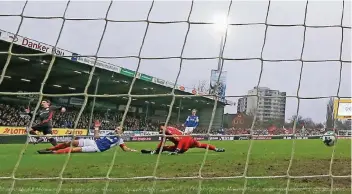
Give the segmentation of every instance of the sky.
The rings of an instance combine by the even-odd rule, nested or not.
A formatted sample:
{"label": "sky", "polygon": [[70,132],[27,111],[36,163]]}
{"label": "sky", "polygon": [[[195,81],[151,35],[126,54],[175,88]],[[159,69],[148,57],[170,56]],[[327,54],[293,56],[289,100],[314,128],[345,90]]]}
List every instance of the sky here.
{"label": "sky", "polygon": [[[336,96],[339,83],[340,62],[304,62],[299,90],[298,90],[301,65],[301,61],[293,61],[271,62],[265,61],[259,85],[284,92],[291,96],[310,97],[321,97]],[[152,1],[113,1],[107,19],[126,22],[108,22],[98,56],[119,56],[138,55],[148,22],[127,22],[137,20],[146,20]],[[95,21],[71,20],[66,21],[57,47],[84,55],[93,55],[97,52],[98,44],[103,32],[105,24],[105,18],[110,2],[106,1],[71,1],[64,18],[103,18]],[[187,22],[179,23],[158,24],[150,23],[140,57],[168,57],[181,56],[181,51],[188,27]],[[266,60],[291,60],[300,58],[304,36],[304,26],[291,27],[287,26],[269,26],[267,30],[265,46],[261,57]],[[229,25],[224,54],[224,58],[260,58],[266,29],[266,25]],[[302,60],[340,60],[341,27],[319,28],[307,27],[305,37],[305,48],[302,56]],[[227,72],[227,85],[226,96],[246,95],[248,91],[258,84],[261,70],[261,60],[225,60],[223,70]],[[184,51],[183,57],[192,58],[218,57],[222,34],[213,25],[205,24],[191,24]],[[52,45],[57,41],[63,19],[52,19],[24,18],[18,34],[26,37]],[[306,22],[306,26],[320,26],[341,25],[342,9],[342,1],[309,1]],[[270,5],[267,23],[278,25],[291,25],[304,23],[306,1],[272,1]],[[228,18],[229,23],[243,24],[252,23],[264,23],[266,18],[268,1],[233,1]],[[199,81],[210,79],[210,73],[212,69],[217,69],[217,59],[205,60],[183,60],[181,74],[177,83],[192,88],[197,85]],[[157,1],[152,6],[149,21],[186,21],[190,13],[191,1]],[[138,71],[156,77],[175,82],[180,65],[180,59],[161,59],[159,60],[142,60]],[[190,22],[212,22],[217,15],[226,15],[231,1],[204,1],[196,0],[190,16]],[[24,16],[41,17],[62,17],[68,1],[29,1],[24,11]],[[300,100],[299,114],[305,117],[309,117],[318,122],[324,122],[328,98],[320,99]],[[342,63],[341,83],[339,96],[351,98],[351,62]],[[0,1],[0,14],[5,15],[19,15],[23,9],[24,1]],[[0,29],[16,33],[20,22],[21,16],[0,16]],[[343,29],[342,61],[351,61],[351,29]],[[136,71],[138,59],[100,59]],[[286,113],[286,120],[295,115],[298,107],[298,98],[287,98]],[[351,27],[351,1],[345,1],[343,26]],[[236,106],[226,106],[225,113],[236,113]],[[230,101],[237,102],[238,97],[228,97]]]}

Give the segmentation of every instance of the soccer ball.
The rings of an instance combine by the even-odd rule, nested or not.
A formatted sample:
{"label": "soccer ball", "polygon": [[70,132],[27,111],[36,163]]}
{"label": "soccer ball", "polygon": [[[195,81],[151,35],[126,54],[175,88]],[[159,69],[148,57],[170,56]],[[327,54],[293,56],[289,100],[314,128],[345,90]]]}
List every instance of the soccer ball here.
{"label": "soccer ball", "polygon": [[335,133],[331,131],[327,132],[323,135],[322,140],[323,138],[323,143],[327,146],[334,146],[337,142],[337,138]]}

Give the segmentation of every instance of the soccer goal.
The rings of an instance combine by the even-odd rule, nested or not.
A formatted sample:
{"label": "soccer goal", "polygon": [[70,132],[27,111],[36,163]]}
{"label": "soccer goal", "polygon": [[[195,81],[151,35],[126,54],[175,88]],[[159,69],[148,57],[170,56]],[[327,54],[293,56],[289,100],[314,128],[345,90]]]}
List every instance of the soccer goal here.
{"label": "soccer goal", "polygon": [[[309,1],[210,1],[193,0],[185,1],[99,1],[86,2],[66,1],[0,1],[0,63],[2,68],[0,82],[0,193],[163,193],[338,193],[351,193],[351,36],[351,2],[342,0],[329,2]],[[70,151],[65,154],[39,155],[36,150],[51,147],[50,143],[59,143],[80,139],[94,139],[94,120],[101,120],[100,136],[121,138],[128,147],[135,148],[137,152],[122,152],[118,145],[107,151],[77,154]],[[175,137],[159,124],[184,131],[175,138],[178,142],[189,136],[206,146],[189,146],[183,154],[164,150],[169,143],[165,139]],[[332,147],[323,145],[321,137],[329,129],[345,132]],[[161,147],[156,154],[141,154],[140,150],[149,149],[154,153],[159,141]],[[109,135],[117,127],[125,129],[123,134]],[[52,107],[62,111],[51,112]]]}

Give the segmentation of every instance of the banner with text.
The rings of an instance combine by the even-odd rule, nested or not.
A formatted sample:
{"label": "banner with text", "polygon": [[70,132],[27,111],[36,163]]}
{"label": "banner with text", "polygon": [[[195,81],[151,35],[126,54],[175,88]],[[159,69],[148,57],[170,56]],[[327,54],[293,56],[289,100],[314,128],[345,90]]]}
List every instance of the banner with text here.
{"label": "banner with text", "polygon": [[[9,43],[13,42],[16,45],[35,50],[41,52],[45,53],[54,54],[53,53],[60,57],[67,59],[71,61],[82,63],[91,66],[95,66],[99,68],[103,69],[131,77],[134,77],[135,71],[120,67],[120,66],[96,59],[95,57],[84,57],[79,54],[75,53],[59,48],[28,38],[18,35],[2,30],[0,30],[0,39]],[[158,84],[166,87],[173,88],[175,83],[161,79],[157,78],[141,73],[137,73],[137,78],[145,81]],[[196,95],[199,91],[194,91],[194,88],[188,88],[182,85],[176,85],[175,89]],[[224,99],[224,98],[219,100],[225,103],[232,104],[231,102]],[[221,86],[221,91],[225,91],[226,84]],[[204,98],[212,99],[213,98],[208,96]]]}
{"label": "banner with text", "polygon": [[[23,127],[0,127],[0,135],[23,135],[27,134],[27,128]],[[75,135],[88,135],[88,131],[85,129],[75,129],[77,130],[69,129],[57,128],[53,128],[52,131],[53,135],[71,135],[74,131]]]}

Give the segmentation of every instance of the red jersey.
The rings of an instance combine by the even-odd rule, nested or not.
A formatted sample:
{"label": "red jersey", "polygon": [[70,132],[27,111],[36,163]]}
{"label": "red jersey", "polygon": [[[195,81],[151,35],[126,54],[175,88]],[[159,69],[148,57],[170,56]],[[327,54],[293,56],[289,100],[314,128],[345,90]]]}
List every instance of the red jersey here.
{"label": "red jersey", "polygon": [[[179,130],[177,128],[171,127],[167,127],[165,131],[165,135],[183,135],[183,133]],[[178,144],[178,142],[183,138],[181,137],[166,137],[166,140],[168,140],[174,143],[174,144]],[[162,144],[163,140],[162,138],[157,148],[160,148]]]}

